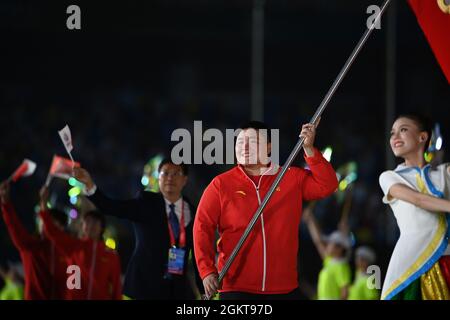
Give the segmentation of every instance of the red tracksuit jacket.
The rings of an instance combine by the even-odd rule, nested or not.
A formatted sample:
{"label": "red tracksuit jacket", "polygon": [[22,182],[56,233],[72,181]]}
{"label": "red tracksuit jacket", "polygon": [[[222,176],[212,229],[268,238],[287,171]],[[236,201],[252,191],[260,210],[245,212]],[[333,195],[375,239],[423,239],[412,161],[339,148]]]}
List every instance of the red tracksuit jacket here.
{"label": "red tracksuit jacket", "polygon": [[55,247],[50,240],[31,235],[23,226],[17,216],[14,207],[10,202],[2,205],[3,218],[13,243],[20,253],[25,275],[25,286],[24,295],[26,300],[65,299],[67,294],[66,279],[67,262],[65,258]]}
{"label": "red tracksuit jacket", "polygon": [[[311,170],[293,167],[288,170],[227,273],[222,282],[222,292],[238,291],[262,294],[285,294],[298,287],[297,262],[299,225],[302,211],[302,201],[324,198],[336,190],[338,183],[335,172],[327,160],[323,158],[319,151],[315,149],[313,157],[304,157]],[[200,201],[194,223],[194,247],[197,264],[202,280],[208,275],[221,270],[268,190],[272,184],[281,168],[272,168],[270,172],[252,180],[240,166],[236,167],[214,178],[205,190]],[[220,239],[217,245],[218,258],[217,267],[215,261],[215,233],[218,229]]]}
{"label": "red tracksuit jacket", "polygon": [[[107,248],[102,241],[96,241],[89,239],[77,239],[59,230],[52,222],[50,215],[47,211],[41,211],[40,214],[44,223],[44,231],[46,235],[66,257],[69,264],[79,266],[81,273],[81,288],[68,290],[70,299],[77,300],[106,300],[110,299],[117,300],[122,300],[121,269],[120,260],[117,254],[113,251]],[[68,278],[71,274],[66,275]]]}

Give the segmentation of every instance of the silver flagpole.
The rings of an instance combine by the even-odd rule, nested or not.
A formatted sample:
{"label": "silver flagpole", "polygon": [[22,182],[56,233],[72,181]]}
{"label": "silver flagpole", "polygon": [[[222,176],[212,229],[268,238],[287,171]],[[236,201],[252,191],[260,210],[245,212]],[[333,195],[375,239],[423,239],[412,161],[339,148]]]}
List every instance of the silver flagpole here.
{"label": "silver flagpole", "polygon": [[[300,138],[282,168],[282,169],[276,178],[247,227],[219,274],[218,280],[220,284],[240,250],[264,209],[280,182],[286,172],[300,151],[303,146],[304,138]],[[386,10],[391,0],[385,0],[385,1],[378,15],[369,28],[364,33],[362,37],[344,65],[331,87],[324,98],[310,121],[311,124],[316,124],[318,119],[319,119],[351,66],[378,22],[383,14]],[[211,298],[205,295],[205,299],[209,299]]]}

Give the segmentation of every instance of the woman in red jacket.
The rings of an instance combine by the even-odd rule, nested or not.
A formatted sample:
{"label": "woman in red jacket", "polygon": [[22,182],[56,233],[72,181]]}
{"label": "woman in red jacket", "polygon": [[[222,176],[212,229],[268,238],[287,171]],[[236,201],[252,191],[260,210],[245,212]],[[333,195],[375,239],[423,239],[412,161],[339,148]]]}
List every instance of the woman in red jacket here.
{"label": "woman in red jacket", "polygon": [[91,211],[86,213],[83,217],[81,232],[81,239],[75,238],[61,231],[54,225],[49,213],[45,208],[47,189],[44,187],[41,191],[41,210],[40,215],[44,224],[44,231],[46,235],[64,255],[71,266],[76,268],[71,268],[74,272],[76,278],[76,270],[79,270],[80,281],[78,286],[75,278],[73,282],[68,274],[67,284],[70,299],[77,300],[122,300],[121,268],[119,256],[116,252],[106,247],[102,239],[105,226],[105,217],[97,211]]}
{"label": "woman in red jacket", "polygon": [[[19,252],[23,264],[25,280],[24,296],[26,300],[46,300],[50,299],[61,300],[67,298],[66,277],[67,264],[66,260],[62,254],[56,247],[44,234],[41,229],[39,235],[33,235],[26,229],[18,218],[14,207],[10,199],[10,184],[6,181],[0,184],[0,197],[3,219],[10,235],[12,242]],[[53,209],[47,214],[57,230],[62,233],[67,223],[67,217],[63,212]]]}
{"label": "woman in red jacket", "polygon": [[[313,145],[316,131],[313,125],[307,124],[302,127],[300,136],[305,138],[304,145],[305,158],[310,170],[294,167],[288,170],[224,278],[220,291],[222,299],[289,299],[298,297],[297,251],[298,253],[298,232],[302,209],[302,200],[313,200],[327,197],[336,190],[338,184],[335,172],[330,164]],[[194,225],[194,247],[198,268],[203,281],[207,296],[212,296],[218,289],[218,273],[223,267],[281,168],[268,161],[271,146],[269,138],[270,134],[257,134],[263,130],[267,133],[268,129],[266,125],[260,122],[252,122],[241,127],[242,131],[238,135],[235,148],[238,165],[232,169],[214,178],[204,192],[199,204]],[[218,230],[220,238],[217,245],[218,260],[216,265],[215,231]]]}

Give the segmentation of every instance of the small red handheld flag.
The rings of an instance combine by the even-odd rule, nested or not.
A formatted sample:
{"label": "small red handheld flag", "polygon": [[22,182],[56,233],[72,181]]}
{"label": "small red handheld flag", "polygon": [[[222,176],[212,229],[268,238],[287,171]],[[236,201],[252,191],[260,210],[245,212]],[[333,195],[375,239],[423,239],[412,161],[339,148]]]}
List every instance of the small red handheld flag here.
{"label": "small red handheld flag", "polygon": [[28,159],[24,159],[22,163],[15,171],[8,180],[15,182],[19,180],[20,178],[30,176],[33,174],[36,168],[36,163]]}
{"label": "small red handheld flag", "polygon": [[46,184],[48,185],[50,182],[50,177],[56,177],[68,180],[72,175],[72,171],[73,167],[80,167],[80,163],[78,162],[72,162],[72,160],[59,156],[55,155],[54,154],[51,166],[49,171],[47,180]]}

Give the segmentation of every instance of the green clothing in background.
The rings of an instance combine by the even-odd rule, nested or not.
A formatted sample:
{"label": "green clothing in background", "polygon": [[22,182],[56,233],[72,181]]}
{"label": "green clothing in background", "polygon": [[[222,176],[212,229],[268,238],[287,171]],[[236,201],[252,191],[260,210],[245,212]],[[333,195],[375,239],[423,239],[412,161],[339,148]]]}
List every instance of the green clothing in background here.
{"label": "green clothing in background", "polygon": [[1,291],[0,292],[0,300],[23,300],[24,298],[23,286],[14,282],[7,278],[5,280],[5,285]]}
{"label": "green clothing in background", "polygon": [[347,261],[343,259],[342,260],[338,260],[328,256],[324,260],[322,269],[319,274],[318,285],[318,300],[341,300],[341,290],[346,286],[350,285],[351,281],[351,270],[349,265]]}
{"label": "green clothing in background", "polygon": [[376,288],[370,289],[367,284],[368,278],[369,280],[369,275],[361,272],[358,272],[354,281],[349,290],[348,300],[378,300],[380,297],[379,292]]}

